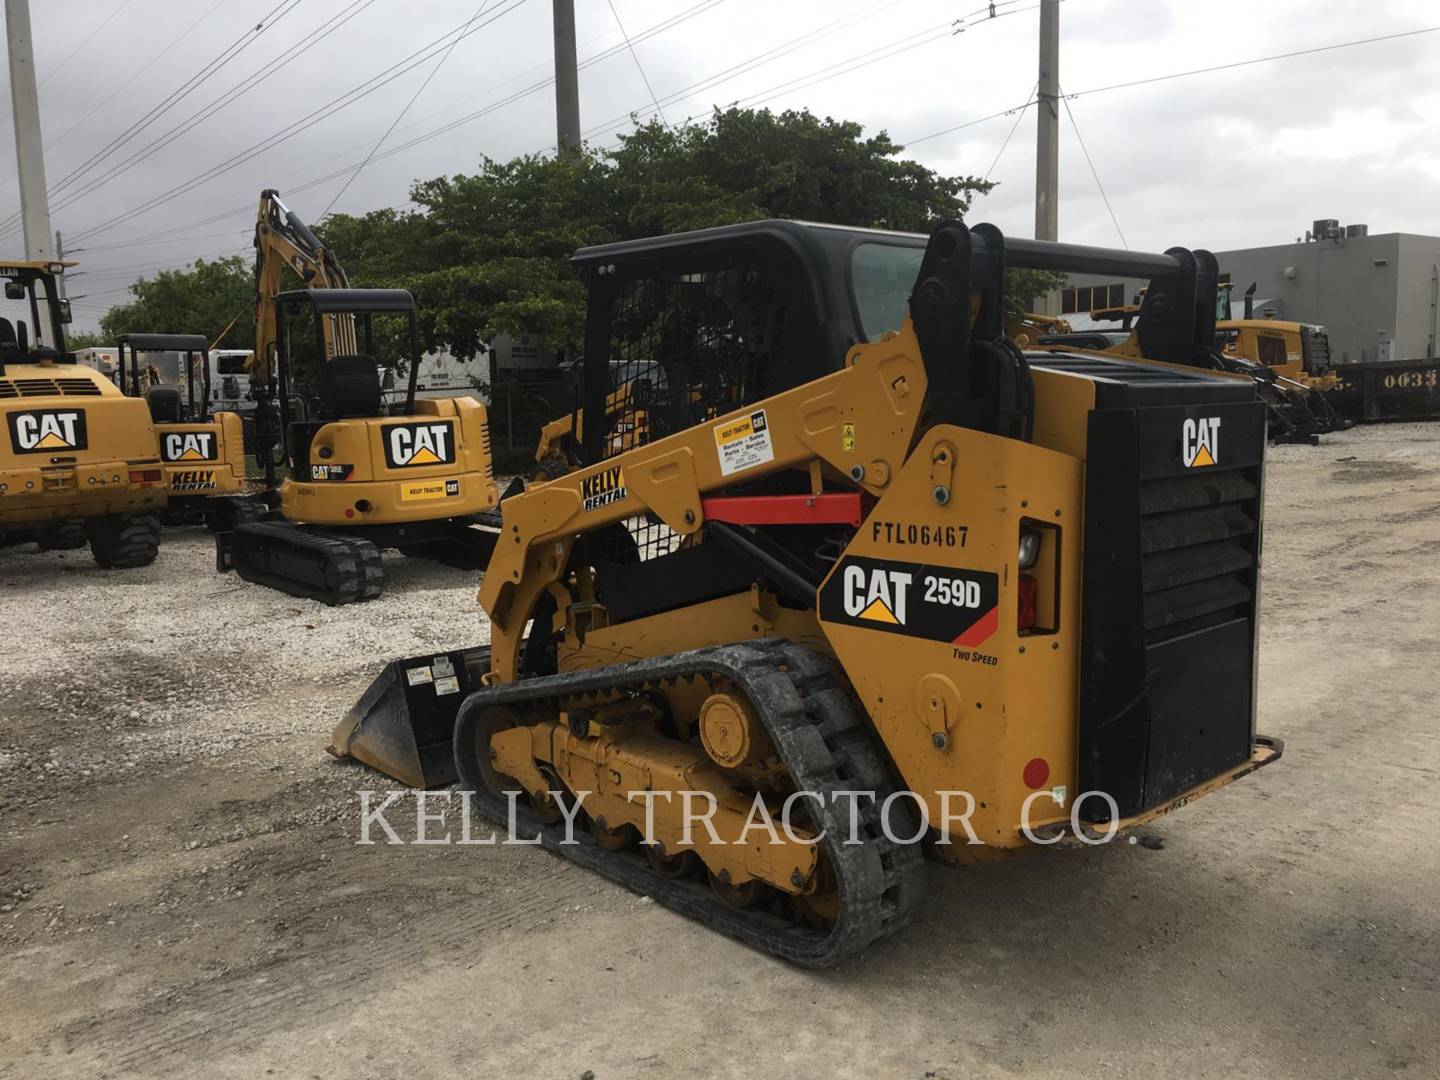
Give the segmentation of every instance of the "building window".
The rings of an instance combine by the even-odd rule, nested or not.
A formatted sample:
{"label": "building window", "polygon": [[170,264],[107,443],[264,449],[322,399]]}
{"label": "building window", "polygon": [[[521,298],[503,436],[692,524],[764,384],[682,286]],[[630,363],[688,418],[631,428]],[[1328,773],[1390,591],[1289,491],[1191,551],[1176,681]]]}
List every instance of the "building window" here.
{"label": "building window", "polygon": [[1123,283],[1105,285],[1072,287],[1062,290],[1062,314],[1082,313],[1109,308],[1122,307],[1125,303],[1125,289]]}

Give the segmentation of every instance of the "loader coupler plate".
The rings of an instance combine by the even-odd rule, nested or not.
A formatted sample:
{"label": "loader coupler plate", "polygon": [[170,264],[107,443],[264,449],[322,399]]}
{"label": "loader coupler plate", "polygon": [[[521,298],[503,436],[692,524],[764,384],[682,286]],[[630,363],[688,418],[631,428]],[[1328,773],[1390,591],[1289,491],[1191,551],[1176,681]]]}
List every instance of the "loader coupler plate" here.
{"label": "loader coupler plate", "polygon": [[451,737],[459,705],[475,686],[473,673],[488,669],[488,646],[392,661],[386,667],[333,730],[329,752],[338,757],[350,757],[414,788],[434,788],[452,783],[457,779]]}

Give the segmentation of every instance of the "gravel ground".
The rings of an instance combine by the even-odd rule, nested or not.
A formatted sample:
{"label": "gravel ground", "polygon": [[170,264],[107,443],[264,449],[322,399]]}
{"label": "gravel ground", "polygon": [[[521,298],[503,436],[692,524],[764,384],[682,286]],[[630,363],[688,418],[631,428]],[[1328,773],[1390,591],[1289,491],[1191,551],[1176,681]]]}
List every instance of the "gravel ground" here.
{"label": "gravel ground", "polygon": [[158,563],[142,571],[102,573],[85,554],[0,549],[0,618],[7,640],[0,680],[0,1076],[288,1076],[501,1075],[563,1077],[818,1075],[872,1077],[1440,1077],[1440,814],[1434,704],[1440,617],[1440,425],[1390,425],[1328,436],[1323,446],[1274,449],[1267,506],[1260,698],[1262,729],[1287,740],[1285,760],[1154,825],[1152,844],[1053,854],[965,871],[933,868],[930,899],[916,926],[834,973],[804,973],[752,953],[543,853],[520,847],[357,846],[357,793],[387,782],[323,752],[329,729],[387,659],[484,641],[474,575],[388,557],[386,595],[372,604],[332,610],[217,576],[207,533],[169,531]]}

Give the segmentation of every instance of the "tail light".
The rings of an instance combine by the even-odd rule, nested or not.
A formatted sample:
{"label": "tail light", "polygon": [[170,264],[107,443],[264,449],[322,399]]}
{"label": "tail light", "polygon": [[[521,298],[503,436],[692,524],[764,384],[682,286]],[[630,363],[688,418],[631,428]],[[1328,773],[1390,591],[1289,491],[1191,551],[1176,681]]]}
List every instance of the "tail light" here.
{"label": "tail light", "polygon": [[163,480],[163,471],[159,469],[148,469],[146,470],[130,470],[129,475],[130,483],[145,487],[155,486]]}
{"label": "tail light", "polygon": [[1038,621],[1037,608],[1038,586],[1036,579],[1030,575],[1021,575],[1018,580],[1018,630],[1022,632],[1034,630]]}

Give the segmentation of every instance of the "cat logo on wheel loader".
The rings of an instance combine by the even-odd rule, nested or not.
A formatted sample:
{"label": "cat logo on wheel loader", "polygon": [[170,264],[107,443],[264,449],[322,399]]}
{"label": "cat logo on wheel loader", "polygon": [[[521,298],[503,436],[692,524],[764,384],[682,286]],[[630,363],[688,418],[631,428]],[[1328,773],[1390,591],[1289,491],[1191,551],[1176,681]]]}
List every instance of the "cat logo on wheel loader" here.
{"label": "cat logo on wheel loader", "polygon": [[455,459],[455,442],[452,422],[420,422],[389,425],[385,427],[384,445],[387,465],[393,468],[413,467],[453,463]]}
{"label": "cat logo on wheel loader", "polygon": [[162,460],[166,462],[201,461],[210,461],[215,459],[214,432],[169,432],[164,435],[161,446]]}
{"label": "cat logo on wheel loader", "polygon": [[7,414],[13,451],[18,454],[40,453],[56,450],[83,450],[89,448],[84,410],[39,409]]}
{"label": "cat logo on wheel loader", "polygon": [[1206,418],[1186,418],[1182,426],[1181,452],[1183,465],[1187,468],[1215,466],[1219,458],[1218,434],[1222,419],[1216,416]]}

